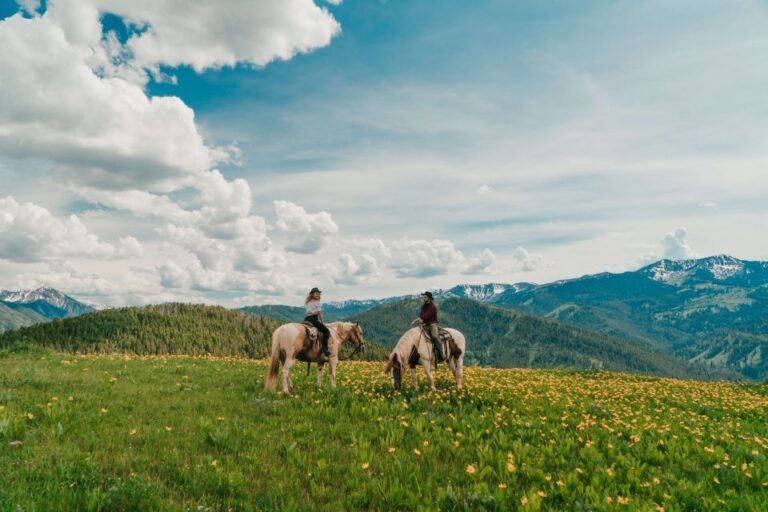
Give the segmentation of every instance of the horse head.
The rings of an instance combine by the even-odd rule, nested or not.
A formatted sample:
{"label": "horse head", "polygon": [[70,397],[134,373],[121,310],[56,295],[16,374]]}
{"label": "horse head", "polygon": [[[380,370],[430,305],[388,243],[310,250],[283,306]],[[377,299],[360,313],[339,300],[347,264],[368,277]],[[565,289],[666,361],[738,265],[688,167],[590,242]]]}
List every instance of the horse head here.
{"label": "horse head", "polygon": [[354,323],[351,327],[348,336],[348,338],[355,346],[359,348],[364,352],[365,350],[365,341],[363,335],[363,330],[359,323]]}
{"label": "horse head", "polygon": [[396,353],[393,353],[390,357],[385,368],[384,374],[391,372],[392,383],[394,388],[398,391],[401,387],[402,383],[402,379],[403,367]]}

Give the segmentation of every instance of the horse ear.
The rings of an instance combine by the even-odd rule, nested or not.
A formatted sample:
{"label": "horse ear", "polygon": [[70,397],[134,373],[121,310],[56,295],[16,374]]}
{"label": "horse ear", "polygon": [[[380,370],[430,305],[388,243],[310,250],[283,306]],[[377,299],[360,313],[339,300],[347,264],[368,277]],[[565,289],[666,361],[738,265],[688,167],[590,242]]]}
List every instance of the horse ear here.
{"label": "horse ear", "polygon": [[385,374],[389,372],[392,369],[396,356],[394,353],[388,360],[387,364],[384,371]]}

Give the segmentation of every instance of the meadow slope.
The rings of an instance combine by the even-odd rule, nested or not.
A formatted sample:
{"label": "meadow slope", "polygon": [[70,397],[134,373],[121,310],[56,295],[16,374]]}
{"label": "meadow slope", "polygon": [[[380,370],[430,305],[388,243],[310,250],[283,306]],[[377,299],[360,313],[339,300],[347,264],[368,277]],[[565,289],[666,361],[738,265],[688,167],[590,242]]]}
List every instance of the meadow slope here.
{"label": "meadow slope", "polygon": [[341,364],[339,390],[317,389],[301,371],[293,372],[297,391],[293,397],[263,393],[264,362],[249,359],[172,356],[68,355],[36,349],[0,350],[0,510],[339,510],[362,509],[385,510],[768,510],[768,399],[765,387],[727,383],[698,382],[601,372],[467,368],[465,390],[454,391],[444,366],[439,371],[437,393],[408,387],[401,392],[392,391],[379,363],[354,362]]}

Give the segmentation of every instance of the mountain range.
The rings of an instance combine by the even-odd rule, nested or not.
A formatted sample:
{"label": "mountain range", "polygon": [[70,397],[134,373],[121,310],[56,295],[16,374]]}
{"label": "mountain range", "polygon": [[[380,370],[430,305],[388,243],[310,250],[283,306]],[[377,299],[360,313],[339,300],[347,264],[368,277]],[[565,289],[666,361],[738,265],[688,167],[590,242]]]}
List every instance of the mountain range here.
{"label": "mountain range", "polygon": [[[643,344],[650,348],[705,367],[716,373],[722,371],[754,380],[765,380],[768,376],[768,262],[745,261],[725,255],[676,261],[664,259],[634,271],[619,273],[603,273],[538,285],[534,283],[463,285],[435,292],[436,299],[466,298],[497,307],[516,310],[588,329],[597,333]],[[325,304],[325,312],[330,317],[348,318],[385,305],[417,298],[413,295],[386,299]],[[303,309],[286,306],[260,306],[243,309],[271,316],[270,308],[281,312],[283,321],[303,317]]]}
{"label": "mountain range", "polygon": [[728,256],[716,256],[702,259],[680,261],[662,260],[635,271],[618,274],[604,273],[537,286],[520,292],[503,292],[489,302],[502,307],[515,309],[626,339],[641,341],[687,360],[711,367],[733,370],[748,378],[762,380],[768,377],[768,263],[744,261]]}
{"label": "mountain range", "polygon": [[[461,284],[446,290],[434,290],[435,297],[440,299],[457,298],[464,298],[484,302],[490,302],[496,297],[506,292],[526,290],[537,285],[528,283],[508,284],[491,283],[478,285]],[[385,304],[390,304],[407,300],[417,299],[419,295],[411,294],[378,299],[337,301],[324,303],[323,308],[324,320],[329,321],[347,319],[355,315]],[[286,321],[300,321],[304,316],[305,311],[303,307],[283,305],[263,305],[239,308],[243,313],[258,314]]]}
{"label": "mountain range", "polygon": [[62,319],[76,316],[89,312],[95,311],[94,307],[78,301],[52,288],[40,288],[30,291],[0,291],[0,332],[47,321],[56,318]]}
{"label": "mountain range", "polygon": [[[665,354],[692,367],[703,368],[712,375],[734,375],[753,380],[765,380],[768,376],[768,262],[747,261],[722,255],[705,258],[677,261],[661,260],[634,271],[619,273],[603,273],[538,285],[533,283],[465,285],[434,291],[438,302],[444,305],[461,298],[462,309],[484,318],[494,318],[494,325],[513,324],[516,317],[501,317],[499,310],[514,310],[586,330],[598,337],[608,337],[615,343],[629,343],[633,349]],[[406,315],[415,316],[418,309],[417,294],[379,299],[324,303],[325,320],[358,319],[364,322],[368,334],[378,341],[391,344],[407,325],[403,324]],[[0,292],[0,331],[57,318],[69,318],[95,309],[48,287],[28,292]],[[304,317],[304,308],[282,305],[241,307],[241,312],[262,315],[283,321],[297,321]],[[494,331],[496,340],[476,338],[475,342],[497,355],[486,353],[474,361],[483,364],[522,364],[523,359],[497,359],[507,349],[496,342],[513,339]],[[456,318],[478,330],[483,327],[454,312],[453,318],[444,311],[443,323]],[[475,309],[470,303],[493,307],[493,312]],[[527,365],[539,362],[529,349]],[[530,342],[514,337],[514,343],[525,345]],[[529,337],[536,338],[535,331],[529,330]],[[587,364],[580,358],[580,368]],[[404,317],[401,308],[409,309]]]}
{"label": "mountain range", "polygon": [[[649,346],[645,343],[608,336],[583,328],[513,310],[500,308],[469,299],[448,298],[439,300],[441,322],[463,332],[467,339],[466,364],[507,368],[511,367],[526,368],[569,368],[594,369],[690,378],[734,378],[738,375],[725,371],[713,371],[695,362],[687,362],[664,351]],[[412,299],[382,305],[349,318],[364,326],[366,337],[392,348],[418,312],[421,301]]]}

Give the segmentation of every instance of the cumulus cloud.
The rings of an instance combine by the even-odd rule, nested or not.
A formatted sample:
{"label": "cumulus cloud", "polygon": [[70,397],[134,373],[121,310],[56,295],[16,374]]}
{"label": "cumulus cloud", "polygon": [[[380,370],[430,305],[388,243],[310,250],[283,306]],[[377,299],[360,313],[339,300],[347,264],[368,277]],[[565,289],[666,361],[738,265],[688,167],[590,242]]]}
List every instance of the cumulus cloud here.
{"label": "cumulus cloud", "polygon": [[316,253],[329,242],[331,238],[338,233],[339,229],[329,213],[323,212],[312,214],[308,213],[303,207],[287,201],[274,201],[274,207],[277,218],[276,227],[289,239],[285,246],[288,251],[307,254]]}
{"label": "cumulus cloud", "polygon": [[401,240],[394,243],[392,248],[393,256],[388,266],[394,270],[396,277],[428,277],[445,274],[454,267],[464,262],[464,255],[457,250],[451,241],[437,239],[432,241],[422,240]]}
{"label": "cumulus cloud", "polygon": [[34,13],[40,8],[41,4],[40,0],[16,0],[16,2],[20,7],[24,11],[30,14]]}
{"label": "cumulus cloud", "polygon": [[46,209],[32,203],[19,203],[11,196],[0,200],[0,258],[23,263],[41,261],[61,257],[126,258],[142,256],[143,248],[139,241],[132,237],[126,237],[119,240],[117,245],[103,242],[95,235],[91,233],[76,215],[72,215],[65,219],[58,219]]}
{"label": "cumulus cloud", "polygon": [[466,268],[461,272],[464,274],[482,274],[489,273],[495,270],[496,262],[496,256],[491,250],[486,249],[467,259]]}
{"label": "cumulus cloud", "polygon": [[330,279],[334,284],[347,285],[355,285],[375,281],[380,275],[380,269],[377,261],[373,256],[365,254],[357,258],[349,254],[344,253],[339,257],[336,265],[332,264],[325,264],[316,266],[313,271],[314,275]]}
{"label": "cumulus cloud", "polygon": [[542,256],[538,254],[529,253],[524,247],[517,247],[511,255],[513,264],[516,270],[520,270],[524,272],[533,271],[537,269],[543,264],[544,260]]}
{"label": "cumulus cloud", "polygon": [[101,10],[122,16],[130,23],[148,29],[131,37],[127,44],[138,66],[148,67],[189,65],[198,72],[208,69],[234,65],[239,62],[261,67],[274,60],[288,60],[298,53],[304,53],[329,44],[332,38],[340,32],[340,26],[327,10],[318,6],[311,0],[262,0],[258,2],[243,2],[239,0],[213,0],[190,2],[183,0],[92,0]]}
{"label": "cumulus cloud", "polygon": [[674,231],[666,234],[661,243],[663,257],[668,259],[679,260],[695,258],[696,254],[691,248],[687,240],[688,232],[685,227],[679,227]]}
{"label": "cumulus cloud", "polygon": [[88,201],[109,207],[130,212],[140,217],[156,217],[171,222],[184,223],[201,221],[202,216],[201,212],[185,210],[167,196],[155,194],[139,190],[125,190],[119,191],[105,190],[92,187],[76,187],[72,190]]}
{"label": "cumulus cloud", "polygon": [[293,286],[293,279],[286,274],[278,272],[245,273],[239,272],[227,272],[204,268],[199,261],[195,260],[186,266],[180,266],[173,262],[167,262],[157,267],[157,272],[162,286],[171,289],[188,288],[200,291],[246,291],[264,295],[280,295]]}
{"label": "cumulus cloud", "polygon": [[19,289],[34,289],[40,287],[52,287],[69,293],[90,296],[114,296],[132,292],[145,291],[149,289],[149,284],[140,277],[131,273],[124,273],[124,279],[118,282],[104,277],[95,273],[84,272],[76,268],[71,262],[65,260],[48,263],[48,270],[21,274],[15,278],[15,286]]}
{"label": "cumulus cloud", "polygon": [[[63,179],[77,186],[103,190],[136,190],[165,193],[197,183],[216,162],[238,159],[237,148],[211,146],[204,141],[195,124],[194,112],[177,97],[148,97],[143,88],[142,70],[162,66],[190,65],[198,71],[242,62],[260,66],[326,45],[340,28],[331,15],[310,0],[272,0],[244,3],[233,0],[185,2],[181,0],[59,0],[48,2],[45,14],[28,18],[17,14],[0,21],[0,74],[3,78],[3,96],[0,106],[0,149],[4,154],[22,158],[50,159]],[[100,18],[105,12],[120,16],[130,26],[137,28],[123,45],[113,34],[104,34]],[[38,6],[33,1],[21,2],[28,11]]]}
{"label": "cumulus cloud", "polygon": [[[55,17],[61,8],[40,17],[26,18],[17,15],[0,21],[0,74],[3,78],[4,99],[0,111],[0,148],[5,154],[18,157],[47,158],[56,162],[58,171],[64,179],[75,184],[110,190],[133,189],[169,191],[192,182],[192,177],[210,168],[216,161],[216,152],[205,144],[194,123],[194,113],[180,99],[172,97],[148,97],[140,86],[118,78],[100,77],[87,61],[93,49],[72,42],[68,37],[83,41],[90,37],[79,32],[87,32],[88,18],[68,23],[81,29],[77,34],[67,34],[62,26],[64,22]],[[98,16],[97,12],[84,15]]]}

